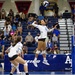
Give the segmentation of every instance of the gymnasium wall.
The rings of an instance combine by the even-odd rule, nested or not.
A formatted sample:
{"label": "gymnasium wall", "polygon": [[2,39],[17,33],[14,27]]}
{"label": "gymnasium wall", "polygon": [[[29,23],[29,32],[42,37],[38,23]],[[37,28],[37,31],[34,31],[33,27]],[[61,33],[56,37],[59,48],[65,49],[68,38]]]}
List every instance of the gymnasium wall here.
{"label": "gymnasium wall", "polygon": [[[41,4],[41,1],[43,1],[43,0],[0,0],[0,1],[6,1],[4,3],[2,9],[5,9],[6,12],[8,13],[8,12],[12,8],[13,11],[16,13],[18,11],[15,4],[15,1],[32,1],[30,8],[29,9],[28,13],[37,13],[39,15],[41,14],[39,13],[39,5]],[[71,12],[69,4],[67,0],[49,0],[49,1],[54,1],[57,2],[58,6],[59,6],[59,14],[63,13],[66,9],[69,10],[69,12]],[[39,2],[39,3],[38,3]],[[37,3],[38,3],[38,4]]]}

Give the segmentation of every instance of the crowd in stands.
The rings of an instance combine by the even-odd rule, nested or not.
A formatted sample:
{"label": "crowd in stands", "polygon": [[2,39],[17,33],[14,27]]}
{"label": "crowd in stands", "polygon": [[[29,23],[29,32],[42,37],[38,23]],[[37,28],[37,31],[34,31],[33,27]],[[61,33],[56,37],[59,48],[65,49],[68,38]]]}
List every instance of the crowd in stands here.
{"label": "crowd in stands", "polygon": [[[35,53],[37,46],[38,38],[40,34],[38,29],[33,27],[32,25],[33,21],[34,21],[36,20],[39,25],[40,16],[39,18],[36,14],[32,13],[31,13],[27,15],[26,13],[26,16],[23,12],[20,14],[17,12],[15,16],[14,13],[12,9],[11,8],[9,12],[6,16],[6,13],[4,9],[3,8],[1,12],[0,10],[0,19],[4,19],[5,20],[5,24],[3,30],[0,30],[0,55],[2,59],[4,56],[5,53],[6,55],[6,51],[11,44],[12,44],[13,40],[15,40],[17,36],[22,36],[23,40],[23,50],[24,54],[33,53]],[[54,32],[48,32],[48,36],[46,40],[47,53],[54,54],[59,54],[60,52],[60,44],[59,40],[60,34],[60,30],[59,32],[60,26],[58,24],[58,18],[54,16],[49,17],[48,15],[48,17],[44,16],[46,17],[43,16],[45,21],[46,21],[48,28],[53,28],[51,27],[57,24],[57,28],[52,31]],[[57,12],[56,13],[58,16]]]}

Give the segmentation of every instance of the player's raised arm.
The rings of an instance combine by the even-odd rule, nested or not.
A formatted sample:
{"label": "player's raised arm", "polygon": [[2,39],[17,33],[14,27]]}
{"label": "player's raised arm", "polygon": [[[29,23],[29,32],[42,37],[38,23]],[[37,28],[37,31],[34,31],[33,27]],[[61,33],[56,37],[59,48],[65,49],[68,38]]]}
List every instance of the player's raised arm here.
{"label": "player's raised arm", "polygon": [[56,30],[57,25],[53,26],[53,28],[48,30],[48,32],[50,32],[54,30],[55,28]]}
{"label": "player's raised arm", "polygon": [[38,23],[37,25],[35,20],[32,24],[32,26],[37,27],[38,27]]}

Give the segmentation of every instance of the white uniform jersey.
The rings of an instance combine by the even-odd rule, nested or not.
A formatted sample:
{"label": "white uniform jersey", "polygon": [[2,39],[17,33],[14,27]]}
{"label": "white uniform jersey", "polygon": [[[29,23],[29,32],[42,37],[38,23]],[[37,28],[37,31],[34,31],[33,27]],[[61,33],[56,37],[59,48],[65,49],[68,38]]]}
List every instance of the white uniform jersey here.
{"label": "white uniform jersey", "polygon": [[49,30],[47,27],[47,26],[40,25],[34,24],[34,23],[33,21],[32,25],[40,30],[40,36],[37,38],[40,39],[47,38],[47,32],[50,32],[54,30],[54,28],[53,28]]}
{"label": "white uniform jersey", "polygon": [[21,42],[18,42],[15,46],[11,48],[8,54],[9,57],[12,57],[17,54],[17,55],[22,52],[22,48],[23,46]]}

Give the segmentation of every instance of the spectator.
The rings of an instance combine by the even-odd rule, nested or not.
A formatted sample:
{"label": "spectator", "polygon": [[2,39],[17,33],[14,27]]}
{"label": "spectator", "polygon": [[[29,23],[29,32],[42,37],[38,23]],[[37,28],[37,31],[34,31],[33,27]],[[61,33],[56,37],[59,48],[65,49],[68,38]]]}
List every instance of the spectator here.
{"label": "spectator", "polygon": [[19,22],[18,18],[14,17],[14,22],[17,29],[17,27]]}
{"label": "spectator", "polygon": [[2,59],[4,56],[4,49],[5,45],[4,47],[4,41],[1,37],[0,35],[0,55]]}
{"label": "spectator", "polygon": [[4,36],[6,40],[8,40],[10,31],[9,30],[7,25],[4,29]]}
{"label": "spectator", "polygon": [[12,9],[10,9],[8,15],[8,16],[12,16],[10,17],[14,18],[14,13]]}
{"label": "spectator", "polygon": [[5,24],[4,30],[5,30],[7,26],[9,33],[12,29],[12,25],[11,27],[10,21],[6,21]]}
{"label": "spectator", "polygon": [[[58,25],[57,25],[56,29],[54,29],[52,33],[56,35],[58,39],[58,43],[57,44],[60,50],[59,38],[60,36],[60,32],[58,28],[57,29]],[[55,26],[57,24],[56,22]]]}
{"label": "spectator", "polygon": [[33,41],[33,37],[29,31],[28,34],[25,39],[26,43],[27,46],[30,47],[32,46]]}
{"label": "spectator", "polygon": [[75,21],[75,5],[73,5],[72,10],[72,17],[74,23]]}
{"label": "spectator", "polygon": [[22,12],[20,16],[22,22],[23,21],[25,20],[25,14]]}
{"label": "spectator", "polygon": [[57,38],[56,34],[53,34],[52,40],[53,44],[53,45],[58,44],[58,36]]}
{"label": "spectator", "polygon": [[24,42],[23,47],[23,54],[28,54],[28,47],[26,46],[26,42]]}
{"label": "spectator", "polygon": [[4,41],[4,31],[2,29],[0,32],[0,36]]}
{"label": "spectator", "polygon": [[18,12],[17,12],[15,16],[18,20],[19,22],[20,20],[20,16]]}
{"label": "spectator", "polygon": [[17,34],[21,33],[19,34],[22,35],[22,25],[20,21],[17,28]]}
{"label": "spectator", "polygon": [[59,50],[57,45],[56,44],[54,45],[53,54],[59,54]]}
{"label": "spectator", "polygon": [[52,45],[53,47],[51,40],[48,40],[47,45],[47,53],[51,53],[52,51]]}
{"label": "spectator", "polygon": [[6,13],[4,9],[2,9],[1,14],[1,19],[5,19],[6,15]]}
{"label": "spectator", "polygon": [[12,30],[15,31],[16,31],[17,28],[16,27],[15,23],[13,21],[12,26]]}
{"label": "spectator", "polygon": [[42,2],[40,8],[39,6],[40,13],[43,17],[44,16],[44,12],[45,8],[43,5],[43,4]]}
{"label": "spectator", "polygon": [[33,23],[34,19],[34,18],[31,14],[29,18],[28,19],[27,25],[28,23],[27,28],[28,29],[34,29],[34,28],[31,24]]}
{"label": "spectator", "polygon": [[53,8],[56,16],[58,16],[58,11],[59,9],[57,4],[55,2],[55,6],[54,4]]}
{"label": "spectator", "polygon": [[60,33],[60,32],[57,28],[53,30],[53,34],[55,34],[59,39]]}
{"label": "spectator", "polygon": [[16,31],[12,34],[11,35],[11,40],[14,41],[15,41],[17,36],[17,32]]}

